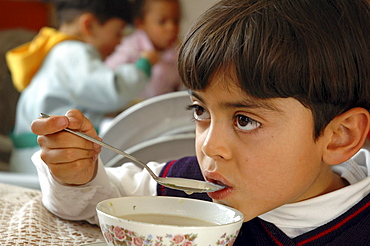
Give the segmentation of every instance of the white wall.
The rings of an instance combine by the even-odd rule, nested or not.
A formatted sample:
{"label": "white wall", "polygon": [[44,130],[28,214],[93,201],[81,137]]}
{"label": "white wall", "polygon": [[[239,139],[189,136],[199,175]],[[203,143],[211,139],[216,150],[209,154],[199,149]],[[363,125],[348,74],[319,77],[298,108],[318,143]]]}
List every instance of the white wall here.
{"label": "white wall", "polygon": [[187,32],[189,28],[192,23],[199,15],[218,1],[219,0],[180,0],[182,6],[182,10],[183,14],[181,27],[180,36],[181,37],[183,37]]}

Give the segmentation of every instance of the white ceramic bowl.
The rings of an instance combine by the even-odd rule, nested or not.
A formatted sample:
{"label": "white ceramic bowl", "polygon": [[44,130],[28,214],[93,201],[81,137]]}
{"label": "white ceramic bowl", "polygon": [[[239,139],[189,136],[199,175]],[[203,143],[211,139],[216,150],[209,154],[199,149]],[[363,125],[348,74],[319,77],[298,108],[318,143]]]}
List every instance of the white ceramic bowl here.
{"label": "white ceramic bowl", "polygon": [[[172,197],[139,196],[137,197],[124,197],[105,200],[99,203],[96,208],[102,232],[108,245],[139,245],[168,246],[175,245],[194,246],[232,245],[244,220],[243,214],[239,211],[229,207],[215,203],[192,199]],[[143,219],[145,220],[152,219],[155,221],[144,222],[134,221]]]}

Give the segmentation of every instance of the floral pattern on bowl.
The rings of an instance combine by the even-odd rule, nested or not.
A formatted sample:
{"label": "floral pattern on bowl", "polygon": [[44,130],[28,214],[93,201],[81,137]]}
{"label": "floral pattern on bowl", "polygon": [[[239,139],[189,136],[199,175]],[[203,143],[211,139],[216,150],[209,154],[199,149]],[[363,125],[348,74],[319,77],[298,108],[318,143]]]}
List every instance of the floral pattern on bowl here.
{"label": "floral pattern on bowl", "polygon": [[[125,229],[117,226],[103,224],[102,227],[102,231],[105,238],[108,243],[117,246],[155,246],[197,246],[196,242],[197,234],[176,234],[178,235],[167,234],[164,236],[156,236],[148,235],[146,236],[140,235],[136,232]],[[229,235],[228,236],[225,232],[216,243],[215,246],[232,246],[238,234],[238,230],[235,234]],[[170,244],[168,245],[164,244],[164,239],[168,239]]]}

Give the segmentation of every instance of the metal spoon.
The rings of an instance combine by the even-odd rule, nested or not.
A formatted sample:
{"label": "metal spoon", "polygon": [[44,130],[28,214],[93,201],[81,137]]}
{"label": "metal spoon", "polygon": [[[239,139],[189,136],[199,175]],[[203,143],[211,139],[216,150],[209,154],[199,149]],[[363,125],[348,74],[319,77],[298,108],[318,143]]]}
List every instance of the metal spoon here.
{"label": "metal spoon", "polygon": [[[95,143],[113,151],[130,159],[134,162],[140,165],[146,169],[154,180],[158,183],[166,187],[170,188],[184,191],[188,194],[196,193],[209,192],[213,192],[225,188],[224,186],[216,184],[209,182],[190,179],[171,177],[159,177],[144,163],[133,156],[122,151],[104,142],[98,140],[88,135],[78,131],[74,131],[70,129],[66,128],[64,130]],[[41,118],[49,118],[50,116],[41,112]]]}

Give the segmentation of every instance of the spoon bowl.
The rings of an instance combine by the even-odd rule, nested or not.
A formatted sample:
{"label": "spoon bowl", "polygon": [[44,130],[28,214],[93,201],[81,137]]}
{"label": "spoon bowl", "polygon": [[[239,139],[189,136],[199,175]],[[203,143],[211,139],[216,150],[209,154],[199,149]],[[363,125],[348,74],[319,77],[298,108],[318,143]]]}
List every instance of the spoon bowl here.
{"label": "spoon bowl", "polygon": [[[146,164],[135,157],[106,143],[102,141],[96,139],[84,133],[66,128],[64,130],[85,139],[95,143],[99,145],[126,157],[138,164],[147,170],[153,179],[158,183],[168,188],[176,189],[181,190],[188,194],[196,193],[211,192],[217,191],[225,188],[224,186],[205,181],[202,181],[191,179],[172,177],[158,177]],[[41,118],[49,118],[50,116],[41,112]]]}

